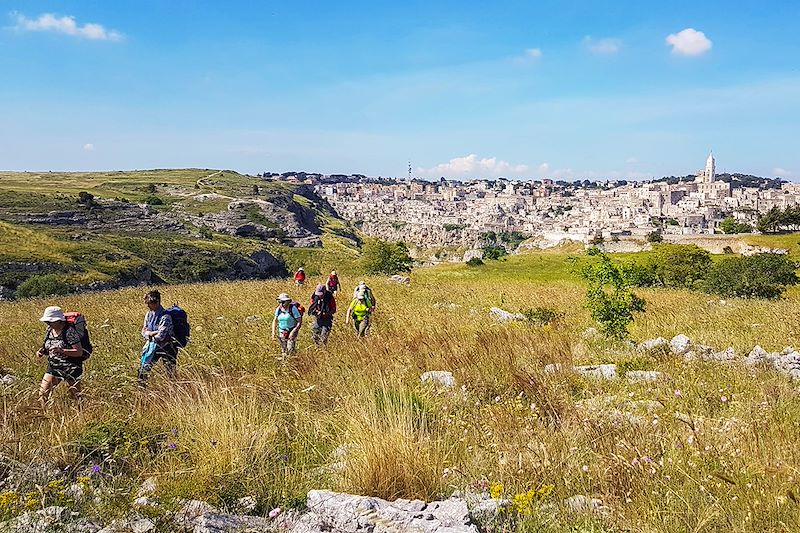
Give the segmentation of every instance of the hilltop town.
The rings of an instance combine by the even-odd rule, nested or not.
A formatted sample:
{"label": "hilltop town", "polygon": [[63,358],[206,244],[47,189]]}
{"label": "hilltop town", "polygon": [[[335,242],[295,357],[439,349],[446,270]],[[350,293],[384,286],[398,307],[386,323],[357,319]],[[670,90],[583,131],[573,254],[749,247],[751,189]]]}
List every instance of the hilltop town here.
{"label": "hilltop town", "polygon": [[775,207],[781,209],[800,203],[800,185],[779,180],[739,174],[717,174],[715,157],[710,153],[703,169],[694,175],[636,182],[620,181],[556,181],[548,179],[532,181],[504,179],[459,181],[442,178],[438,181],[370,178],[362,175],[325,175],[301,173],[263,174],[263,178],[303,182],[314,185],[318,194],[329,202],[340,216],[351,221],[366,234],[388,238],[400,238],[418,246],[473,246],[484,233],[519,233],[526,236],[540,236],[553,241],[566,239],[587,242],[593,239],[628,236],[643,237],[654,231],[669,235],[699,235],[716,233],[723,219],[730,218],[742,223],[754,225],[759,215]]}

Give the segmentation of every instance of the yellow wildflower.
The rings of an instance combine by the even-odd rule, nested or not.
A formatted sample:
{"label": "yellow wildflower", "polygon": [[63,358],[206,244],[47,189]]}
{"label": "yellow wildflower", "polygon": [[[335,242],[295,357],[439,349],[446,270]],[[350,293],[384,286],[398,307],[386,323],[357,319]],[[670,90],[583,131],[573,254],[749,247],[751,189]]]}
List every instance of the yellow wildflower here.
{"label": "yellow wildflower", "polygon": [[489,487],[489,493],[491,498],[496,499],[500,497],[503,492],[504,488],[503,484],[499,483],[491,483]]}
{"label": "yellow wildflower", "polygon": [[0,507],[9,507],[14,504],[18,501],[18,497],[16,493],[12,491],[5,491],[0,494]]}
{"label": "yellow wildflower", "polygon": [[48,483],[48,488],[52,490],[58,490],[62,488],[64,484],[63,480],[53,480]]}

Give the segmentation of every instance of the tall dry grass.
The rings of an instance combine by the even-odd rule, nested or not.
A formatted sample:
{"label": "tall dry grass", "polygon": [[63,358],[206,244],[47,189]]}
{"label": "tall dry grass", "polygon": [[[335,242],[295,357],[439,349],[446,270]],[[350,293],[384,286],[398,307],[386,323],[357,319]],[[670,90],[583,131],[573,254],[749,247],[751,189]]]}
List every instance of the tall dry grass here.
{"label": "tall dry grass", "polygon": [[[800,431],[797,387],[775,371],[679,360],[580,337],[591,323],[582,305],[583,286],[570,276],[564,258],[529,256],[491,265],[480,274],[461,266],[416,270],[410,288],[368,278],[380,302],[370,336],[359,341],[339,316],[327,349],[312,346],[305,325],[298,353],[286,360],[268,334],[276,293],[302,294],[285,281],[164,287],[165,300],[185,306],[195,329],[191,344],[179,360],[179,384],[170,384],[159,367],[145,393],[135,389],[140,323],[144,310],[139,289],[51,300],[0,303],[0,360],[19,380],[2,389],[0,439],[3,453],[28,464],[47,460],[70,467],[67,476],[79,476],[96,464],[102,471],[91,483],[116,490],[114,504],[93,510],[106,517],[125,512],[139,483],[151,476],[159,481],[156,497],[167,506],[179,498],[196,497],[232,509],[240,496],[255,495],[261,512],[275,506],[299,506],[310,488],[329,488],[379,496],[432,499],[466,488],[477,491],[492,485],[508,497],[553,484],[554,490],[524,512],[519,528],[572,531],[579,527],[599,531],[788,531],[800,528],[797,443]],[[717,301],[705,295],[667,290],[643,292],[649,307],[631,329],[636,339],[685,333],[700,342],[745,351],[757,343],[770,350],[797,343],[796,292],[779,302]],[[61,389],[48,409],[39,409],[34,396],[45,365],[32,356],[43,330],[36,320],[44,306],[53,303],[84,312],[89,318],[97,350],[86,366],[86,397],[81,406],[72,405]],[[670,380],[641,384],[580,378],[569,372],[545,373],[544,366],[616,362],[621,368],[661,370]],[[542,305],[565,314],[551,326],[493,323],[486,310],[494,304],[516,312]],[[606,518],[540,513],[538,504],[557,504],[576,493],[601,498],[611,511]],[[446,369],[454,374],[458,385],[450,390],[420,382],[421,372]]]}

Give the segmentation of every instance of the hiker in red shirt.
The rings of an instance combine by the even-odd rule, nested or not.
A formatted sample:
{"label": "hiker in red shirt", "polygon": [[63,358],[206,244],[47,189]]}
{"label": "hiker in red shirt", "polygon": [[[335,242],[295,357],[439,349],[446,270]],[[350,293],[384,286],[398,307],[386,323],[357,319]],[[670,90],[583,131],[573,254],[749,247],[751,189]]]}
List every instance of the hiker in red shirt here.
{"label": "hiker in red shirt", "polygon": [[295,282],[297,286],[299,286],[303,285],[306,278],[306,276],[303,268],[301,267],[300,267],[295,274],[294,277]]}
{"label": "hiker in red shirt", "polygon": [[330,272],[330,274],[326,283],[326,287],[329,292],[335,295],[335,293],[339,291],[340,287],[340,283],[337,275],[335,270]]}

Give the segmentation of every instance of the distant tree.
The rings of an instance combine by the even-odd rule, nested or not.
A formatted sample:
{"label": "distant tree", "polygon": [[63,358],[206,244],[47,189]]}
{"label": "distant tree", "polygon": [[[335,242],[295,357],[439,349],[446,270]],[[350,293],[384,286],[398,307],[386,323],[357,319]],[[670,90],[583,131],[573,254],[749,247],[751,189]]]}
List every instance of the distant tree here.
{"label": "distant tree", "polygon": [[652,231],[647,234],[646,237],[647,242],[652,243],[659,243],[663,242],[663,236],[661,232],[659,231]]}
{"label": "distant tree", "polygon": [[482,248],[482,260],[497,260],[507,255],[507,251],[502,246],[492,245],[487,245]]}
{"label": "distant tree", "polygon": [[786,255],[774,254],[758,254],[751,256],[733,257],[724,259],[715,263],[709,271],[703,284],[703,289],[707,292],[729,297],[764,298],[770,299],[780,297],[787,286],[798,284],[799,280],[796,273],[796,265]]}
{"label": "distant tree", "polygon": [[361,259],[362,263],[366,272],[372,274],[384,274],[391,275],[410,270],[414,260],[410,256],[407,246],[402,242],[397,242],[393,243],[381,240],[373,240],[367,242],[363,247]]}
{"label": "distant tree", "polygon": [[748,224],[740,222],[731,217],[728,217],[720,222],[719,227],[722,232],[726,234],[751,233],[753,228]]}
{"label": "distant tree", "polygon": [[656,284],[666,287],[681,288],[693,288],[698,281],[704,279],[711,265],[711,260],[709,252],[694,245],[656,244],[650,254],[646,265],[653,273]]}

